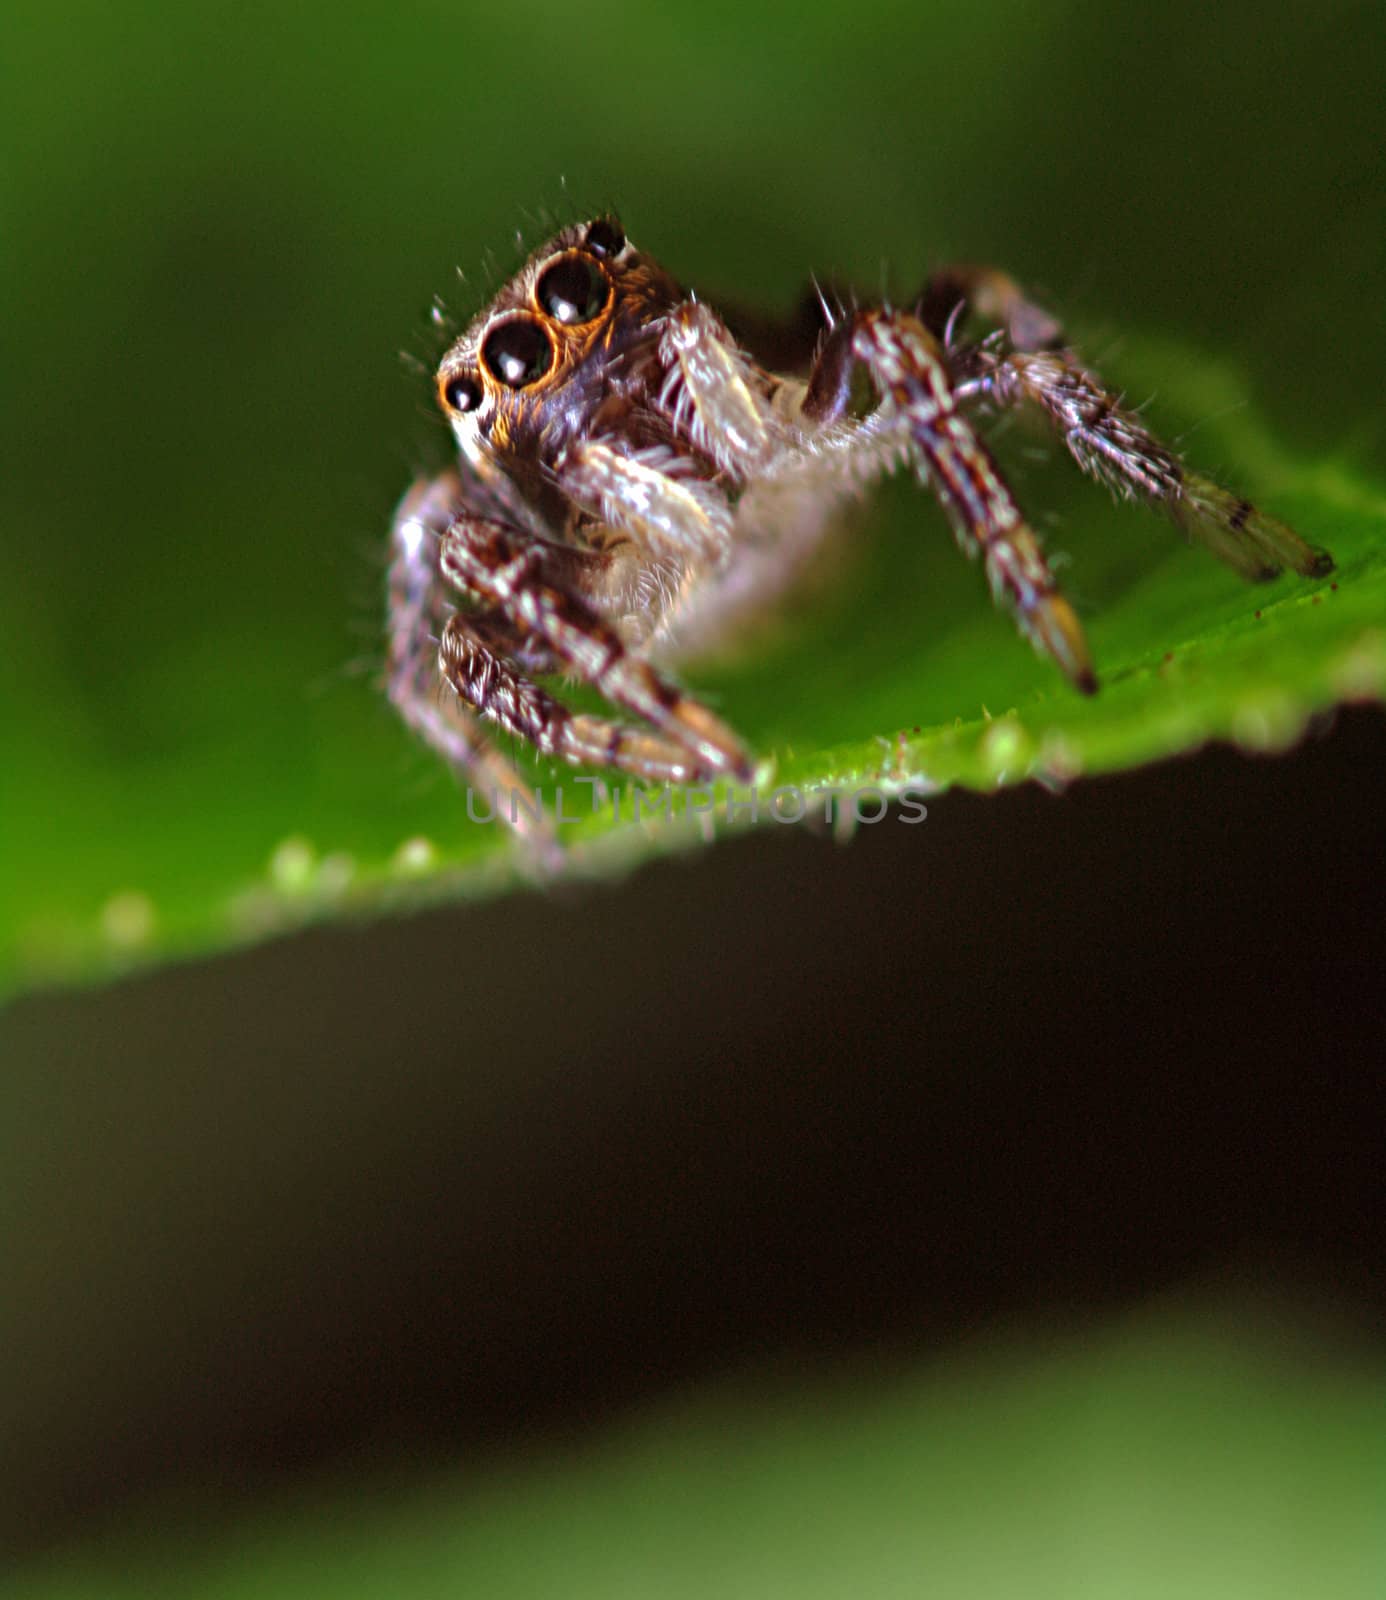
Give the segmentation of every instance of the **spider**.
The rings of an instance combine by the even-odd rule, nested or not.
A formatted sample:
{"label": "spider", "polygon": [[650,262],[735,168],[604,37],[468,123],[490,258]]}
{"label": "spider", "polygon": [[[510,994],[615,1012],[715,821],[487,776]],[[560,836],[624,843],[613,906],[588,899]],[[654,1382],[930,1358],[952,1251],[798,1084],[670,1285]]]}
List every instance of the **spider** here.
{"label": "spider", "polygon": [[[631,242],[613,213],[563,228],[533,253],[441,358],[435,389],[459,447],[456,467],[410,488],[394,519],[389,584],[387,694],[406,722],[466,778],[533,799],[482,726],[487,722],[526,741],[545,756],[654,783],[753,782],[754,761],[733,730],[665,673],[667,663],[729,631],[786,584],[841,514],[887,472],[908,464],[935,493],[963,550],[981,558],[994,598],[1011,608],[1020,629],[1086,695],[1098,685],[1083,631],[972,416],[1018,406],[1037,408],[1080,467],[1124,498],[1148,502],[1248,579],[1330,572],[1332,559],[1242,497],[1189,470],[1068,346],[1060,325],[1000,270],[965,265],[935,272],[911,309],[836,304],[814,293],[786,323],[718,314]],[[576,712],[537,679],[557,673],[591,684],[617,715]],[[556,847],[535,806],[512,806],[510,820],[551,855]]]}

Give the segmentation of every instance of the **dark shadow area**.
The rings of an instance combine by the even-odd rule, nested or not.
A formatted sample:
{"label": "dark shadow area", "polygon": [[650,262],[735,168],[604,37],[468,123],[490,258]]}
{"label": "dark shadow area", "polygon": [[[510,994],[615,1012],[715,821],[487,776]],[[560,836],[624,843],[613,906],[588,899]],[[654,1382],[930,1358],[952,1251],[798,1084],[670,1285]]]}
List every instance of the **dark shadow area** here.
{"label": "dark shadow area", "polygon": [[3,1500],[26,1547],[55,1540],[135,1494],[187,1481],[236,1492],[365,1450],[455,1457],[577,1428],[699,1376],[762,1360],[817,1360],[892,1344],[939,1351],[977,1329],[1062,1325],[1194,1279],[1319,1302],[1370,1327],[1384,1306],[1380,1279],[1385,856],[1380,808],[1386,720],[1357,710],[1286,759],[1256,762],[1226,751],[1052,797],[1037,790],[939,799],[923,827],[882,823],[844,848],[778,828],[591,894],[522,899],[294,940],[96,992],[30,1000],[4,1018],[11,1194],[3,1339]]}

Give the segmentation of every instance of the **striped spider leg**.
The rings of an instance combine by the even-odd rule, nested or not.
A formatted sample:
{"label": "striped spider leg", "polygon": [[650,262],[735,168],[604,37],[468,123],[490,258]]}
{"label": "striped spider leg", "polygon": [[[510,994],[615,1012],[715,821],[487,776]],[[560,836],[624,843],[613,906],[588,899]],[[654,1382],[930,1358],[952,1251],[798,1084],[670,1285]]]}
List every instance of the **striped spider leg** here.
{"label": "striped spider leg", "polygon": [[[981,557],[995,597],[1011,607],[1023,632],[1086,693],[1097,681],[1077,617],[1058,589],[1037,538],[967,413],[971,408],[1035,404],[1083,468],[1127,496],[1148,499],[1248,577],[1288,566],[1317,575],[1330,560],[1246,501],[1189,471],[1064,346],[1060,326],[994,269],[954,267],[930,280],[915,312],[869,307],[833,316],[816,305],[787,325],[722,318],[632,245],[612,215],[565,228],[537,250],[445,353],[437,372],[437,395],[459,446],[457,467],[410,490],[395,518],[390,574],[387,691],[406,722],[467,778],[520,797],[511,818],[547,867],[561,860],[554,836],[489,729],[522,739],[546,757],[659,782],[752,781],[752,761],[732,731],[666,674],[668,665],[731,633],[783,588],[844,511],[888,471],[910,463],[938,497],[961,545]],[[615,714],[576,712],[541,677],[572,677],[596,689]],[[997,325],[981,341],[957,341],[954,329],[971,312]],[[862,406],[853,393],[857,373],[868,378],[874,397]]]}
{"label": "striped spider leg", "polygon": [[876,308],[852,313],[832,328],[817,358],[804,402],[804,415],[825,423],[847,412],[853,368],[865,367],[882,399],[893,405],[909,438],[921,476],[939,498],[959,543],[968,554],[981,554],[994,598],[1011,606],[1022,630],[1040,650],[1051,656],[1080,691],[1094,693],[1098,684],[1077,615],[1059,591],[1038,539],[1022,514],[991,453],[963,413],[941,342],[913,314]]}
{"label": "striped spider leg", "polygon": [[1045,417],[1079,466],[1121,498],[1143,501],[1166,514],[1188,535],[1250,581],[1269,580],[1288,568],[1304,576],[1323,576],[1333,570],[1332,558],[1245,498],[1188,469],[1173,450],[1156,437],[1093,370],[1078,362],[1056,320],[1029,302],[1012,279],[993,268],[951,268],[935,276],[925,289],[922,314],[941,338],[972,311],[1000,326],[1000,339],[953,346],[948,357],[961,405],[980,403],[996,408],[1032,405]]}
{"label": "striped spider leg", "polygon": [[[499,814],[527,838],[543,868],[556,869],[562,862],[541,807],[512,764],[486,736],[483,720],[532,744],[541,754],[577,765],[618,770],[654,783],[686,783],[727,773],[750,781],[749,761],[730,732],[627,647],[580,593],[612,593],[612,558],[548,541],[504,520],[495,499],[472,477],[453,470],[413,487],[395,518],[389,585],[387,693],[406,723],[466,778],[496,795]],[[592,684],[612,703],[645,719],[657,732],[595,715],[575,713],[533,678],[561,671]]]}
{"label": "striped spider leg", "polygon": [[[1068,348],[1061,323],[1027,297],[1011,277],[994,267],[956,264],[929,278],[912,313],[870,308],[834,314],[821,292],[805,296],[796,315],[785,322],[738,316],[733,324],[754,346],[769,350],[785,365],[811,365],[802,418],[830,424],[847,413],[853,370],[865,367],[882,399],[892,403],[909,430],[920,475],[938,496],[965,552],[982,555],[994,596],[1012,607],[1022,630],[1085,693],[1098,686],[1082,631],[993,457],[966,418],[967,411],[1033,405],[1048,419],[1079,466],[1123,498],[1150,503],[1246,579],[1269,580],[1288,567],[1307,577],[1331,573],[1333,559],[1246,499],[1191,470]],[[959,342],[954,332],[971,314],[995,326],[990,338]]]}

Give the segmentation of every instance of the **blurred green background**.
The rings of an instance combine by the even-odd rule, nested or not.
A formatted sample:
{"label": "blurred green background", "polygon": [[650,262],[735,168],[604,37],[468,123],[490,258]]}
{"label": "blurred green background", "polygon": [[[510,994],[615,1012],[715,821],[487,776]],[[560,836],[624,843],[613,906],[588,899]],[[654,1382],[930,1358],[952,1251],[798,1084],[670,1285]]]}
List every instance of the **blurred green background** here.
{"label": "blurred green background", "polygon": [[[939,801],[922,841],[878,830],[845,853],[783,830],[584,898],[532,899],[329,933],[87,995],[31,998],[6,1014],[0,1499],[23,1557],[13,1593],[594,1592],[842,1593],[1015,1593],[1379,1593],[1381,1348],[1368,1337],[1373,1053],[1380,1043],[1379,728],[1368,715],[1276,770],[1221,757],[1068,796]],[[365,860],[454,825],[457,791],[394,725],[375,690],[383,530],[403,485],[441,449],[427,389],[397,356],[428,351],[425,311],[435,291],[461,308],[538,209],[618,205],[634,235],[696,285],[770,306],[793,302],[809,270],[906,287],[948,257],[997,260],[1048,293],[1119,369],[1128,329],[1207,352],[1298,455],[1379,469],[1386,330],[1385,26],[1379,5],[1127,7],[989,0],[969,7],[295,6],[8,7],[1,53],[5,452],[0,553],[0,913],[45,960],[62,961],[62,916],[96,917],[115,888],[144,887],[175,922],[297,835]],[[941,540],[918,571],[939,611],[980,604],[975,578]],[[1036,467],[1046,503],[1081,504],[1067,476]],[[999,625],[998,679],[1031,666]],[[918,505],[889,493],[881,519],[905,530]],[[1161,536],[1132,518],[1133,549]]]}

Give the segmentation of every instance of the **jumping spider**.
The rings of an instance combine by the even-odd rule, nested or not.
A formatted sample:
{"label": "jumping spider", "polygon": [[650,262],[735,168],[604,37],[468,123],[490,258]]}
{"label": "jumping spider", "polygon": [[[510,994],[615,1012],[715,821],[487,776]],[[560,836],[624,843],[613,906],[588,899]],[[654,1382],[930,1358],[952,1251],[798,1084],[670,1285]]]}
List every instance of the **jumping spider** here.
{"label": "jumping spider", "polygon": [[[1028,404],[1039,409],[1080,467],[1125,498],[1146,500],[1248,579],[1331,571],[1332,560],[1247,500],[1188,470],[1067,346],[1061,328],[1002,272],[967,265],[936,272],[911,309],[831,309],[825,297],[807,297],[800,316],[783,325],[719,315],[633,246],[614,214],[562,229],[533,254],[444,354],[435,383],[460,451],[457,467],[411,488],[393,522],[389,594],[388,694],[402,716],[463,775],[525,794],[517,775],[481,729],[483,719],[526,740],[544,755],[653,782],[752,781],[753,760],[731,730],[659,669],[778,590],[849,504],[896,466],[909,463],[937,496],[964,551],[982,557],[994,597],[1012,607],[1020,629],[1086,694],[1098,686],[1080,624],[969,413]],[[636,722],[572,711],[535,677],[558,673],[581,679]],[[973,319],[992,330],[975,339],[958,334]]]}

